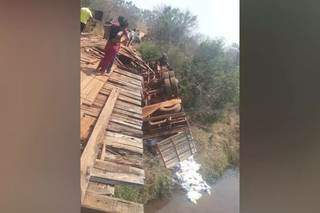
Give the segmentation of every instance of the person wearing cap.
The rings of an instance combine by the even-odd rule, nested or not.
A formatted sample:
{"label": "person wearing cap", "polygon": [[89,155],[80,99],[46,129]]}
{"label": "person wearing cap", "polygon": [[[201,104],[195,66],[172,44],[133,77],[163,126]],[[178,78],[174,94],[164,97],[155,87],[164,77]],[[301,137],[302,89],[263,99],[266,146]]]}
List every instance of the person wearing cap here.
{"label": "person wearing cap", "polygon": [[105,53],[104,57],[102,58],[97,68],[97,71],[100,72],[105,73],[105,71],[110,72],[112,65],[116,56],[120,49],[120,43],[122,36],[125,36],[128,41],[128,34],[127,30],[128,24],[127,20],[122,16],[119,16],[118,21],[119,22],[116,22],[112,23],[109,34],[109,37],[104,51]]}
{"label": "person wearing cap", "polygon": [[82,7],[80,11],[80,22],[81,30],[80,32],[82,33],[88,21],[93,18],[93,17],[92,13],[90,9],[86,7]]}

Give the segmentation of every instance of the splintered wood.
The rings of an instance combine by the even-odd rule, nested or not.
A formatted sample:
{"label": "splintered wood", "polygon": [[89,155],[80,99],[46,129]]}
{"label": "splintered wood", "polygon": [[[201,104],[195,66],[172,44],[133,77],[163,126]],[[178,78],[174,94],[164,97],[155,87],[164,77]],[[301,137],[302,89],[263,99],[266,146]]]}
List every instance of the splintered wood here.
{"label": "splintered wood", "polygon": [[[114,198],[114,186],[123,184],[135,187],[143,187],[145,174],[142,165],[143,160],[142,101],[142,84],[143,79],[141,75],[132,73],[129,67],[121,68],[117,62],[112,68],[112,72],[107,75],[103,75],[96,73],[94,69],[102,55],[101,50],[101,45],[98,38],[95,42],[96,46],[90,46],[89,38],[83,38],[81,47],[86,48],[81,50],[81,101],[80,105],[81,117],[81,143],[83,151],[81,157],[81,202],[83,207],[105,212],[112,212],[127,213],[131,212],[138,213],[143,213],[143,205]],[[126,50],[126,54],[130,56],[130,51]]]}

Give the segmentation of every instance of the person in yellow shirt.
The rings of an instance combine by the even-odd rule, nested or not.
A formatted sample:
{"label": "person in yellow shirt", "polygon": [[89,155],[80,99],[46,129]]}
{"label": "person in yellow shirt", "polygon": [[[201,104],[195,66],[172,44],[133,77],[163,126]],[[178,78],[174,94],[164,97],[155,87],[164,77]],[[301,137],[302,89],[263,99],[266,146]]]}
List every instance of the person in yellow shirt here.
{"label": "person in yellow shirt", "polygon": [[82,7],[80,11],[80,19],[81,31],[82,33],[88,21],[92,18],[93,18],[92,12],[91,12],[89,8],[85,7]]}

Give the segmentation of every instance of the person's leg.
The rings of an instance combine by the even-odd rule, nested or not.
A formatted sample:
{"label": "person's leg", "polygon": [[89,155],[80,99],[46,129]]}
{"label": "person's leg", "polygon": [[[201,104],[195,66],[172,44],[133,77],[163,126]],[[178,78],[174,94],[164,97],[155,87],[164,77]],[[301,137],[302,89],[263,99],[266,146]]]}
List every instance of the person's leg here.
{"label": "person's leg", "polygon": [[80,23],[81,27],[81,31],[79,32],[83,32],[84,28],[85,28],[85,24],[81,22]]}
{"label": "person's leg", "polygon": [[113,58],[109,65],[108,65],[106,73],[110,73],[112,67],[115,60],[115,57],[113,57]]}

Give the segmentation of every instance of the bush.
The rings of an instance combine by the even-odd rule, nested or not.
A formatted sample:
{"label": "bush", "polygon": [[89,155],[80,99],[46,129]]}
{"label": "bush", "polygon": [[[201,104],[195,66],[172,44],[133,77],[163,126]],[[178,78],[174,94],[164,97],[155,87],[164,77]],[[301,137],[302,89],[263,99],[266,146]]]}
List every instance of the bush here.
{"label": "bush", "polygon": [[147,42],[142,42],[139,47],[138,50],[140,52],[143,59],[143,60],[148,61],[158,60],[161,56],[161,52],[158,46],[153,43],[149,41],[145,41]]}
{"label": "bush", "polygon": [[133,187],[132,187],[125,185],[116,185],[115,188],[115,192],[114,196],[118,198],[134,202],[138,202],[139,200],[140,194],[139,190]]}

